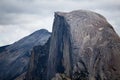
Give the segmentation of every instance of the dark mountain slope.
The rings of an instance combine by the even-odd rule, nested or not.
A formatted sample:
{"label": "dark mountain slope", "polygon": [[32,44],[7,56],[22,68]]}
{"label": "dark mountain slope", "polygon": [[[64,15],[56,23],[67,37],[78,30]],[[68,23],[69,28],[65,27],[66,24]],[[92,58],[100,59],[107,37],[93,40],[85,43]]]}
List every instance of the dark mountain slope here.
{"label": "dark mountain slope", "polygon": [[48,63],[46,62],[48,62],[49,50],[50,39],[49,39],[46,44],[41,46],[42,45],[36,46],[34,47],[32,51],[32,55],[31,55],[29,67],[26,75],[26,80],[46,80],[47,79],[46,74],[47,76],[47,67]]}
{"label": "dark mountain slope", "polygon": [[51,33],[44,29],[40,29],[42,30],[39,30],[28,36],[16,42],[15,43],[8,46],[4,48],[5,51],[2,50],[0,54],[0,80],[12,80],[19,75],[26,71],[28,66],[29,60],[29,56],[30,58],[31,53],[30,53],[33,47],[39,45],[44,45],[46,43],[49,38],[51,34]]}
{"label": "dark mountain slope", "polygon": [[6,47],[10,46],[8,45],[0,47],[0,53],[1,53],[6,50]]}

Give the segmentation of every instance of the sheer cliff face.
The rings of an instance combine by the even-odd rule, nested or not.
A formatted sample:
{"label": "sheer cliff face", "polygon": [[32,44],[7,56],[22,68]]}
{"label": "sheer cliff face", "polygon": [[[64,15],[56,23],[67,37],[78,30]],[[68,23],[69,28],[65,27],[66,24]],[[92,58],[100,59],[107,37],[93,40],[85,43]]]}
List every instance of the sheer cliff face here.
{"label": "sheer cliff face", "polygon": [[64,75],[68,76],[74,80],[84,79],[85,80],[119,80],[120,78],[120,39],[112,27],[107,21],[104,17],[99,14],[93,12],[80,10],[79,11],[75,11],[68,13],[63,13],[59,12],[55,13],[55,17],[51,39],[50,46],[48,64],[48,70],[47,77],[48,79],[52,79],[57,73],[62,74],[66,74]]}
{"label": "sheer cliff face", "polygon": [[50,40],[49,40],[43,45],[35,46],[32,51],[32,55],[31,56],[28,70],[26,76],[26,80],[46,80],[47,79],[46,74],[47,76],[47,64],[49,53],[49,46]]}
{"label": "sheer cliff face", "polygon": [[39,30],[28,36],[16,42],[15,43],[8,46],[1,47],[0,50],[0,80],[12,80],[24,72],[28,71],[27,70],[28,65],[29,61],[29,59],[31,55],[30,53],[32,48],[35,46],[40,45],[44,45],[47,41],[51,35],[51,33],[50,33],[46,30],[44,29],[40,29],[42,30]]}

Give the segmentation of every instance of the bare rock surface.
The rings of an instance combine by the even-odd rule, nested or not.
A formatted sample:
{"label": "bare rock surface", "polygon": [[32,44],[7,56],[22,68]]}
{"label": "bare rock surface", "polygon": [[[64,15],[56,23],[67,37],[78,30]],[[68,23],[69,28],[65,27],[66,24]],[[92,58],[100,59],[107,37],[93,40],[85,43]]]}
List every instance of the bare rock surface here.
{"label": "bare rock surface", "polygon": [[39,30],[28,36],[8,46],[6,46],[0,47],[0,80],[12,80],[22,74],[27,71],[29,60],[29,59],[31,55],[31,51],[34,46],[40,45],[44,45],[47,41],[51,35],[51,33],[44,29],[40,29],[42,30]]}
{"label": "bare rock surface", "polygon": [[35,46],[32,51],[31,58],[30,56],[30,61],[28,69],[25,80],[47,80],[47,76],[46,78],[47,74],[47,63],[48,65],[47,61],[48,63],[49,49],[50,39],[43,45]]}
{"label": "bare rock surface", "polygon": [[14,79],[15,80],[25,80],[25,78],[26,72],[22,73],[21,75]]}
{"label": "bare rock surface", "polygon": [[118,35],[116,33],[113,28],[102,15],[98,14],[94,12],[81,10],[76,10],[78,11],[73,11],[68,13],[60,12],[56,12],[54,21],[53,28],[50,45],[49,55],[48,64],[47,68],[48,68],[47,76],[48,80],[51,80],[57,73],[62,74],[64,74],[73,80],[120,80],[120,39]]}

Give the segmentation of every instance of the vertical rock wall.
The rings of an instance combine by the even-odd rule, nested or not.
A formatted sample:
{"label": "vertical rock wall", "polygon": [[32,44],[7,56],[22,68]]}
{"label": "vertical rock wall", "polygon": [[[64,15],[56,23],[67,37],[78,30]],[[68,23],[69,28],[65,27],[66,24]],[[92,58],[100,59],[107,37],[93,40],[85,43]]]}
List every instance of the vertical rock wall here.
{"label": "vertical rock wall", "polygon": [[48,64],[48,73],[47,75],[49,80],[57,74],[60,73],[60,74],[64,74],[74,80],[99,80],[115,80],[120,78],[120,64],[118,63],[120,60],[120,39],[112,27],[102,15],[89,11],[77,10],[79,11],[75,11],[68,13],[57,12],[55,15],[55,18],[53,26],[53,31],[52,33],[50,46]]}
{"label": "vertical rock wall", "polygon": [[43,44],[45,45],[40,45],[33,48],[31,56],[28,70],[26,76],[26,80],[46,80],[47,79],[46,74],[47,76],[47,64],[49,53],[49,44],[50,40],[48,40],[47,43]]}

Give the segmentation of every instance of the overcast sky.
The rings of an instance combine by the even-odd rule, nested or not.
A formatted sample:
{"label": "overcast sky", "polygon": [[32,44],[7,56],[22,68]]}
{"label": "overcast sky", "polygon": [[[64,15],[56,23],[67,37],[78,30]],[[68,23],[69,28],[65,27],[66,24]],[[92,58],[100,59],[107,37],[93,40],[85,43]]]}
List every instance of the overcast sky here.
{"label": "overcast sky", "polygon": [[64,11],[66,12],[74,10],[82,9],[94,11],[99,13],[106,17],[110,24],[112,24],[117,33],[120,35],[120,0],[0,0],[0,46],[1,46],[13,43],[18,40],[31,33],[42,28],[44,28],[50,31],[52,31],[52,27],[54,16],[54,12],[59,11]]}

